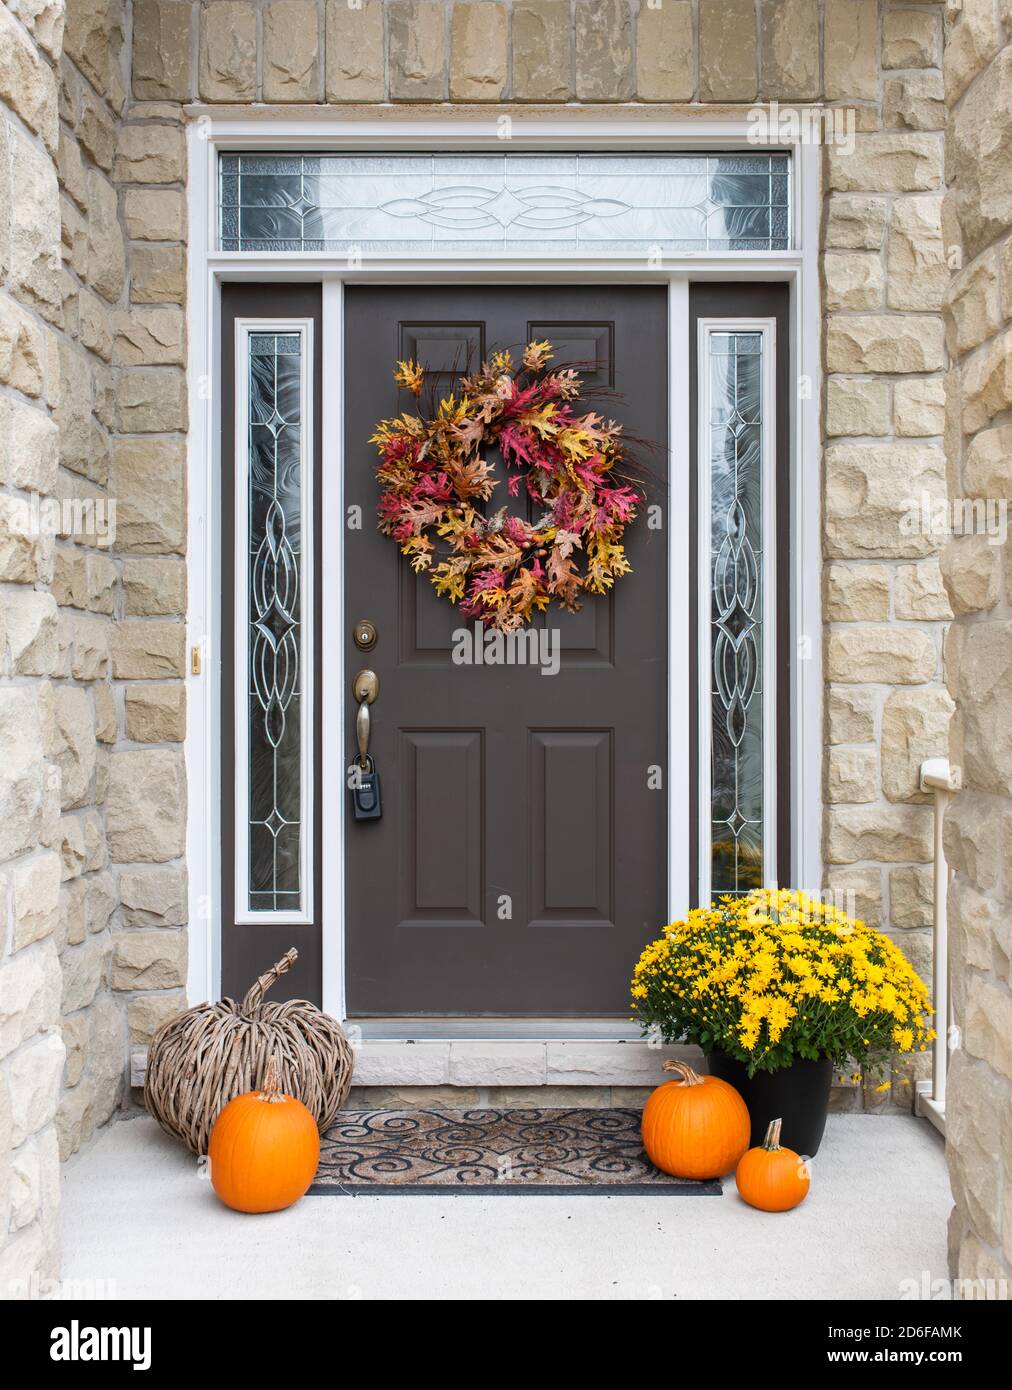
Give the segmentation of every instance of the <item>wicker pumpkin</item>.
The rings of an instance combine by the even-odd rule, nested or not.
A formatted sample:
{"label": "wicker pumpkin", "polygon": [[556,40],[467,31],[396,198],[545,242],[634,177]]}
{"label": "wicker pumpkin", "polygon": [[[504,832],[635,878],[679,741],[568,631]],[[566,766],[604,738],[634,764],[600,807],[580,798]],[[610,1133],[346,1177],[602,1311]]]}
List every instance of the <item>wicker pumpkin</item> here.
{"label": "wicker pumpkin", "polygon": [[214,1120],[232,1099],[255,1089],[272,1055],[277,1058],[281,1090],[305,1104],[322,1132],[332,1122],[350,1088],[353,1059],[351,1048],[338,1022],[304,999],[264,1004],[264,994],[295,962],[298,952],[292,948],[273,968],[259,977],[239,1005],[231,999],[198,1005],[170,1019],[156,1034],[150,1046],[144,1092],[146,1106],[167,1133],[183,1141],[194,1154],[205,1155]]}
{"label": "wicker pumpkin", "polygon": [[221,1200],[232,1209],[250,1214],[284,1210],[304,1195],[313,1180],[319,1160],[319,1136],[313,1116],[301,1102],[280,1092],[277,1063],[273,1055],[269,1060],[262,1088],[232,1099],[215,1121],[209,1143],[210,1176],[213,1188]]}
{"label": "wicker pumpkin", "polygon": [[677,1072],[680,1078],[658,1086],[648,1099],[642,1115],[642,1137],[647,1155],[657,1168],[676,1176],[698,1180],[718,1178],[733,1170],[748,1147],[750,1136],[750,1120],[747,1108],[739,1093],[727,1083],[712,1075],[701,1076],[682,1062],[666,1062],[663,1070]]}

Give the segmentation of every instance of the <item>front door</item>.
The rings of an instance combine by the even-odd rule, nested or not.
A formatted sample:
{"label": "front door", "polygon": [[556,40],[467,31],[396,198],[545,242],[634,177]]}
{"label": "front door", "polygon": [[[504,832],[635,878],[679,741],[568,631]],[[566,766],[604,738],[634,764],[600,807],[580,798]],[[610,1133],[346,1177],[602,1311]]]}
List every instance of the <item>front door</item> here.
{"label": "front door", "polygon": [[[668,503],[667,289],[663,286],[352,286],[345,290],[345,505],[362,509],[363,525],[345,530],[344,615],[324,614],[324,642],[343,641],[347,689],[327,692],[324,719],[344,724],[349,765],[355,752],[353,675],[366,668],[379,678],[379,695],[371,707],[370,751],[382,783],[382,818],[345,822],[345,965],[348,1017],[485,1016],[550,1018],[626,1017],[629,975],[640,949],[664,920],[667,886],[667,552],[663,519]],[[576,615],[553,607],[537,621],[558,640],[558,673],[544,675],[539,665],[458,664],[452,657],[461,630],[474,628],[375,528],[377,451],[369,442],[377,421],[414,407],[391,377],[396,360],[416,358],[436,376],[442,394],[453,392],[462,374],[494,350],[548,338],[556,348],[556,362],[580,366],[592,407],[621,422],[649,476],[649,504],[625,533],[631,572],[605,597],[589,597]],[[353,635],[363,619],[374,625],[376,644],[360,651]],[[510,503],[503,481],[489,504],[492,509]]]}

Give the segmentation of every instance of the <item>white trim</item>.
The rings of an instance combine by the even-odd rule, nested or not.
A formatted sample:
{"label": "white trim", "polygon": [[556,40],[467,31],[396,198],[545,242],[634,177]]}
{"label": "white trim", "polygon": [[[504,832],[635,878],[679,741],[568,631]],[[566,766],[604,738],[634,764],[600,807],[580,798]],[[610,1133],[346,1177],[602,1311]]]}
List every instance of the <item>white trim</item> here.
{"label": "white trim", "polygon": [[187,660],[187,724],[185,749],[188,795],[186,850],[189,925],[187,995],[191,1003],[220,996],[220,938],[218,930],[221,875],[219,821],[221,790],[218,734],[220,703],[220,662],[215,638],[220,628],[219,459],[218,437],[214,428],[211,390],[219,365],[219,307],[215,281],[200,253],[209,223],[208,191],[203,165],[207,152],[199,128],[192,124],[187,131],[189,182],[189,244],[196,249],[188,259],[187,309],[189,430],[187,448],[187,647],[201,652],[201,673],[196,674]]}
{"label": "white trim", "polygon": [[822,837],[823,686],[822,549],[821,335],[820,242],[822,149],[817,145],[798,146],[793,160],[798,196],[793,222],[796,242],[802,249],[802,264],[791,284],[790,382],[794,389],[790,416],[791,456],[791,517],[787,551],[792,569],[790,586],[791,658],[791,817],[793,884],[814,893],[823,886]]}
{"label": "white trim", "polygon": [[[333,692],[334,707],[343,717],[322,720],[321,811],[323,841],[321,898],[322,910],[322,1001],[326,1010],[342,1020],[346,1019],[344,906],[345,880],[346,755],[348,726],[343,714],[347,707],[344,644],[341,640],[322,641],[322,698],[324,711],[328,708],[328,692]],[[344,318],[343,285],[339,279],[329,278],[322,285],[322,379],[323,383],[321,488],[323,529],[333,542],[322,546],[321,601],[324,623],[329,612],[335,613],[337,632],[344,632],[344,565],[346,526],[344,494]],[[340,852],[327,853],[330,845],[341,846]],[[334,941],[328,940],[328,928],[334,932]]]}
{"label": "white trim", "polygon": [[762,336],[761,468],[762,554],[761,570],[763,789],[763,849],[764,881],[768,887],[777,883],[777,842],[776,838],[777,758],[776,719],[777,694],[776,513],[776,322],[770,317],[712,316],[699,318],[697,328],[698,419],[697,436],[697,695],[699,716],[697,730],[698,764],[698,897],[701,907],[710,903],[712,787],[712,632],[711,471],[709,422],[711,403],[708,340],[713,333],[753,333]]}
{"label": "white trim", "polygon": [[[311,924],[314,920],[313,848],[315,843],[315,663],[314,450],[313,427],[315,407],[313,383],[314,343],[312,318],[236,317],[234,372],[234,434],[233,579],[235,600],[233,685],[235,766],[234,803],[234,912],[237,925]],[[249,906],[249,691],[248,687],[249,641],[248,525],[249,453],[249,339],[254,333],[300,337],[300,525],[302,540],[298,578],[300,610],[300,872],[301,905],[298,909],[254,911]]]}
{"label": "white trim", "polygon": [[245,253],[213,251],[206,258],[207,267],[222,278],[241,281],[316,281],[339,270],[344,279],[358,283],[469,283],[492,284],[513,282],[521,272],[526,282],[584,282],[589,275],[632,283],[664,283],[673,275],[689,275],[695,280],[790,280],[802,266],[802,254],[795,251],[756,252],[670,253],[648,265],[644,257],[622,252],[553,256],[544,252],[524,252],[453,258],[439,252],[420,252],[414,257],[372,252],[360,265],[346,266],[342,253],[288,252]]}
{"label": "white trim", "polygon": [[763,665],[762,679],[764,736],[763,743],[763,858],[767,886],[776,885],[778,877],[778,719],[779,687],[778,644],[779,623],[777,597],[778,558],[777,511],[778,479],[777,456],[777,404],[776,391],[777,345],[776,320],[771,318],[764,327],[762,453],[762,557],[762,593],[764,616],[762,639]]}
{"label": "white trim", "polygon": [[[797,641],[812,636],[807,659],[792,662],[792,817],[797,881],[806,887],[821,885],[821,781],[820,454],[818,408],[821,381],[818,258],[821,148],[797,145],[792,152],[792,250],[782,252],[683,254],[655,266],[615,252],[576,260],[539,254],[459,258],[371,257],[358,267],[339,256],[215,252],[215,172],[221,149],[493,149],[502,147],[495,117],[361,120],[337,111],[309,121],[277,110],[234,117],[209,108],[196,111],[189,133],[190,500],[188,566],[190,639],[205,642],[204,676],[189,678],[191,699],[186,751],[191,796],[187,854],[190,873],[190,999],[220,995],[220,954],[217,939],[220,869],[216,818],[221,792],[217,753],[218,665],[208,637],[218,631],[219,559],[215,542],[220,518],[215,401],[219,396],[219,286],[224,281],[322,281],[324,287],[323,518],[340,516],[341,545],[326,546],[322,559],[325,594],[339,594],[344,528],[340,471],[326,460],[341,457],[341,282],[483,283],[591,282],[668,283],[673,325],[691,280],[782,280],[792,284],[792,375],[811,384],[792,412],[792,627]],[[683,119],[587,119],[567,110],[547,121],[513,118],[512,149],[751,149],[746,120],[690,116]],[[340,855],[325,853],[322,891],[324,1006],[343,1019],[343,882]],[[344,839],[343,724],[323,722],[324,803],[320,808],[326,845]],[[675,697],[669,719],[669,800],[674,800],[679,777],[689,778],[675,729],[686,718]],[[334,689],[344,708],[342,642],[327,642],[321,655],[325,692]],[[673,387],[672,476],[688,469],[687,412],[676,420]],[[669,551],[688,529],[669,507]],[[672,914],[683,909],[673,861],[668,875]],[[676,346],[671,331],[671,371],[687,355],[687,342]],[[669,603],[669,634],[677,638],[677,604]],[[672,814],[670,841],[678,835]]]}
{"label": "white trim", "polygon": [[[668,537],[668,752],[665,772],[668,789],[668,922],[683,918],[690,907],[691,891],[690,840],[691,800],[689,746],[692,694],[689,680],[674,678],[679,668],[679,654],[689,656],[691,576],[689,570],[690,540],[689,469],[678,466],[690,457],[690,332],[689,283],[685,277],[671,277],[668,298],[668,367],[669,395],[668,496],[664,515]],[[682,496],[675,493],[682,478]]]}

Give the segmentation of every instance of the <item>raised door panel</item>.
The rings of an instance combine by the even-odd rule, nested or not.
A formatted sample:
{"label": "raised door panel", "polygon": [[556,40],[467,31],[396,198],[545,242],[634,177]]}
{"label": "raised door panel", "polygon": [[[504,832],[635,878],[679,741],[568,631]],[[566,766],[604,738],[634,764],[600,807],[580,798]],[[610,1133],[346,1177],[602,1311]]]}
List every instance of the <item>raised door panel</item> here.
{"label": "raised door panel", "polygon": [[424,366],[431,381],[434,377],[441,391],[450,388],[456,378],[475,368],[485,356],[485,323],[480,320],[471,323],[431,322],[427,323],[401,322],[399,332],[401,360],[414,360]]}
{"label": "raised door panel", "polygon": [[483,732],[476,729],[402,729],[401,734],[401,794],[403,846],[401,882],[404,894],[401,924],[466,923],[481,927],[483,897],[485,778]]}
{"label": "raised door panel", "polygon": [[614,322],[597,323],[593,322],[533,320],[527,324],[527,336],[529,341],[549,340],[553,347],[552,368],[573,368],[579,371],[584,392],[615,387],[614,340]]}
{"label": "raised door panel", "polygon": [[613,906],[614,858],[613,731],[609,729],[531,729],[529,736],[529,860],[531,872],[531,925],[613,923]]}

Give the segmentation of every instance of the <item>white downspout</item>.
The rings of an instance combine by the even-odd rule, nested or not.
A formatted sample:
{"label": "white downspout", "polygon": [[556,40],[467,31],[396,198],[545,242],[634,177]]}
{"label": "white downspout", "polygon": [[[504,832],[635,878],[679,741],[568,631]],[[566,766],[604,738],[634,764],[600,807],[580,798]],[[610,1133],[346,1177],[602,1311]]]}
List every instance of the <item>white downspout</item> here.
{"label": "white downspout", "polygon": [[933,1044],[932,1078],[930,1082],[919,1082],[915,1094],[915,1113],[928,1119],[944,1136],[947,1065],[951,1031],[950,1020],[947,908],[949,873],[943,846],[943,829],[945,812],[952,794],[960,788],[959,770],[953,770],[946,758],[934,758],[922,762],[920,772],[920,790],[934,793],[933,852],[933,996],[936,1038]]}

